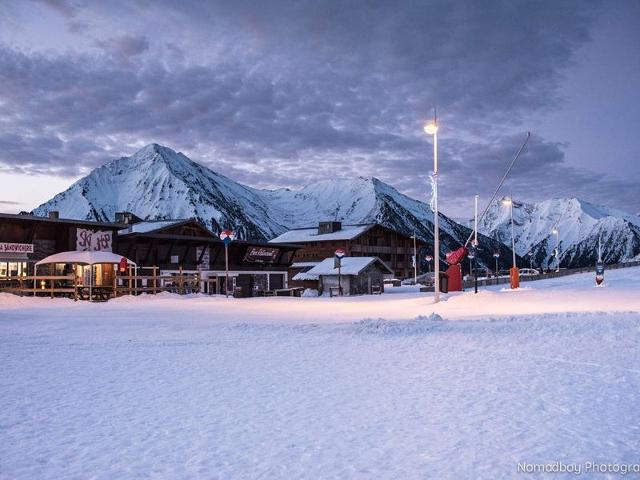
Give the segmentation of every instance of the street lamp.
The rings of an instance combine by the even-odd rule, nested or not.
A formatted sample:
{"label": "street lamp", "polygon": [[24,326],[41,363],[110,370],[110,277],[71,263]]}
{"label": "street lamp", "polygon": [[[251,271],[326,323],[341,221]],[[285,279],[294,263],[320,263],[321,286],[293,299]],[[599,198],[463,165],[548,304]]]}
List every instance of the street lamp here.
{"label": "street lamp", "polygon": [[413,236],[412,234],[413,242],[413,256],[414,276],[414,285],[417,285],[417,265],[418,261],[416,245],[416,235],[415,230]]}
{"label": "street lamp", "polygon": [[510,210],[511,230],[512,250],[512,254],[513,268],[516,268],[516,264],[515,241],[514,230],[513,207],[513,200],[509,197],[505,197],[502,201],[503,205],[509,206]]}
{"label": "street lamp", "polygon": [[438,182],[438,168],[437,145],[437,137],[438,127],[436,114],[434,109],[434,119],[423,127],[426,134],[433,135],[433,156],[434,160],[433,177],[434,192],[433,199],[434,223],[434,273],[435,277],[434,296],[434,303],[439,303],[440,283],[440,272],[439,255],[440,251],[439,246],[439,228],[437,188]]}
{"label": "street lamp", "polygon": [[427,261],[428,267],[428,273],[432,272],[431,271],[431,267],[430,267],[432,259],[433,261],[433,256],[429,255],[426,255],[425,260]]}
{"label": "street lamp", "polygon": [[559,272],[560,268],[559,267],[560,263],[559,256],[559,231],[557,228],[553,228],[551,232],[553,234],[556,236],[556,246],[555,253],[557,266],[556,268],[556,272]]}
{"label": "street lamp", "polygon": [[495,276],[498,277],[498,260],[500,256],[500,253],[497,251],[493,253],[493,256],[495,260]]}

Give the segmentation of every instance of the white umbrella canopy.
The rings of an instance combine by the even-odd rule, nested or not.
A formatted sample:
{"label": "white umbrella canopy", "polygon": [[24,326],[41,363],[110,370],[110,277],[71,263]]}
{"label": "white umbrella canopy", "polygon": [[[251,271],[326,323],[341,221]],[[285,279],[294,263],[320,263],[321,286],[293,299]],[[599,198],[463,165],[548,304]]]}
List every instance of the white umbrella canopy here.
{"label": "white umbrella canopy", "polygon": [[62,252],[51,255],[37,262],[36,266],[47,264],[82,264],[86,265],[105,264],[115,264],[120,263],[121,259],[125,258],[128,264],[135,265],[137,264],[123,256],[111,252],[97,251],[69,251],[67,252]]}

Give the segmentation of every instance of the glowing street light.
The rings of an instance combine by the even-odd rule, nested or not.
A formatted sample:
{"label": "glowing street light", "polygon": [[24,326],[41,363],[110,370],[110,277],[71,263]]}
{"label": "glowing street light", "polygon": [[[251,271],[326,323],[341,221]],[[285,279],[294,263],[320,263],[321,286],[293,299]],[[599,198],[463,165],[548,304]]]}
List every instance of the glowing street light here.
{"label": "glowing street light", "polygon": [[434,221],[434,273],[435,277],[434,292],[434,303],[439,303],[440,285],[439,242],[439,228],[437,188],[438,182],[438,168],[437,145],[437,134],[439,126],[438,126],[436,113],[434,108],[434,119],[423,127],[426,134],[433,135],[433,152],[434,164],[433,173],[434,195],[433,199]]}
{"label": "glowing street light", "polygon": [[509,197],[505,197],[502,201],[503,205],[509,206],[510,210],[511,229],[512,251],[513,268],[516,268],[516,264],[515,241],[514,229],[513,206],[513,200]]}

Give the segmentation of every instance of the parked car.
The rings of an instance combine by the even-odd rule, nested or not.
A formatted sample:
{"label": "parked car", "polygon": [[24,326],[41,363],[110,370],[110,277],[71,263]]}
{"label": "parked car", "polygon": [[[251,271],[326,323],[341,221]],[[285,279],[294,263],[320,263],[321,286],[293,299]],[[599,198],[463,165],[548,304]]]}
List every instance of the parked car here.
{"label": "parked car", "polygon": [[519,272],[520,276],[532,276],[539,275],[540,273],[537,269],[527,268],[521,268]]}

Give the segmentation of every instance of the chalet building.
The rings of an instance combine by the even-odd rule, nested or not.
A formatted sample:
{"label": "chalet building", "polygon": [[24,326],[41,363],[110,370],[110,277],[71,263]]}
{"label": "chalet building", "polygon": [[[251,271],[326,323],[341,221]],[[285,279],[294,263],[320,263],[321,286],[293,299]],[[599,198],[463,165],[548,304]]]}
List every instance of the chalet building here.
{"label": "chalet building", "polygon": [[127,226],[119,223],[109,223],[67,219],[60,219],[57,212],[50,212],[49,217],[41,217],[30,215],[0,213],[0,277],[33,274],[35,262],[55,253],[74,250],[83,251],[91,250],[116,251],[118,231]]}
{"label": "chalet building", "polygon": [[[121,255],[135,262],[139,275],[149,275],[152,268],[161,276],[179,273],[199,273],[201,280],[200,291],[207,293],[224,293],[225,283],[225,255],[223,242],[212,232],[195,219],[177,220],[143,221],[129,212],[116,213],[116,222],[110,223],[58,218],[57,212],[52,212],[48,218],[29,215],[0,214],[0,278],[21,275],[33,275],[35,263],[52,254],[69,251],[106,251]],[[238,290],[241,296],[252,296],[288,287],[288,269],[299,246],[235,240],[228,246],[230,291]]]}
{"label": "chalet building", "polygon": [[376,257],[360,256],[362,257],[342,257],[339,269],[334,258],[327,258],[310,269],[296,275],[302,282],[315,282],[315,286],[311,287],[318,290],[319,295],[330,294],[359,295],[376,293],[380,294],[384,292],[384,275],[394,274],[386,264]]}
{"label": "chalet building", "polygon": [[[328,258],[332,258],[336,249],[340,248],[344,249],[347,257],[377,257],[384,262],[396,278],[407,278],[413,276],[413,265],[414,245],[412,237],[377,224],[342,225],[340,221],[319,222],[318,227],[297,229],[290,230],[270,241],[269,244],[296,244],[302,247],[296,253],[293,260],[295,265],[300,267],[290,273],[295,274],[311,268],[310,262],[320,262]],[[417,241],[417,250],[424,246],[423,242]]]}
{"label": "chalet building", "polygon": [[[195,219],[181,220],[142,221],[131,224],[118,232],[118,253],[134,261],[141,268],[159,267],[161,275],[171,275],[179,272],[188,273],[200,273],[202,281],[201,289],[202,293],[224,293],[226,277],[224,243],[216,235]],[[240,287],[240,296],[248,296],[259,295],[276,290],[288,288],[288,269],[299,246],[284,244],[274,245],[261,242],[235,240],[228,246],[230,291]]]}

